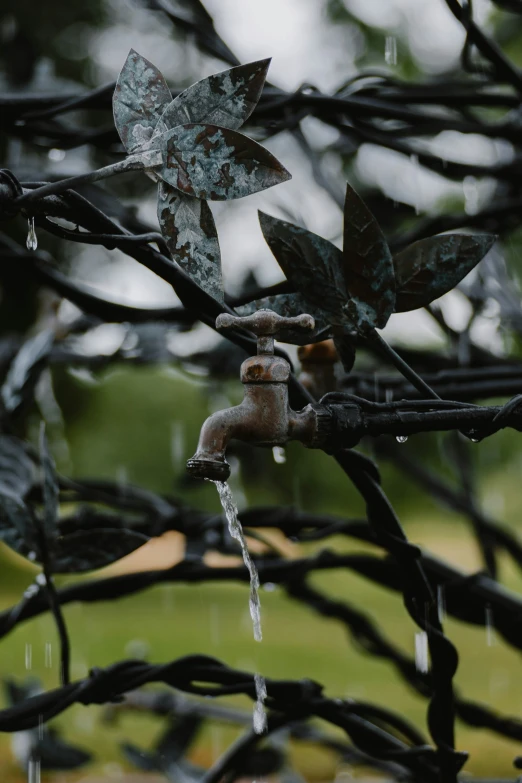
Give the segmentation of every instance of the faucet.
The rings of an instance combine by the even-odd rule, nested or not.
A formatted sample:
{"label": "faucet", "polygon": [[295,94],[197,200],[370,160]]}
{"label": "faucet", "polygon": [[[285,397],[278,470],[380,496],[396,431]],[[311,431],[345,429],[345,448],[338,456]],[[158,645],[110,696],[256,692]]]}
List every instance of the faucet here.
{"label": "faucet", "polygon": [[270,310],[259,310],[252,315],[241,317],[221,313],[216,320],[216,328],[221,330],[236,327],[247,329],[257,335],[257,355],[247,358],[241,366],[241,381],[244,386],[244,397],[240,405],[214,413],[203,424],[196,453],[187,463],[187,470],[193,477],[224,481],[230,476],[230,467],[226,459],[226,450],[230,440],[235,439],[261,446],[282,446],[290,440],[298,440],[311,448],[320,447],[320,412],[316,406],[308,405],[300,411],[295,412],[290,408],[288,398],[288,383],[291,371],[290,364],[286,359],[274,355],[274,339],[280,331],[289,328],[307,330],[313,330],[315,325],[313,317],[307,314],[291,317],[284,317]]}

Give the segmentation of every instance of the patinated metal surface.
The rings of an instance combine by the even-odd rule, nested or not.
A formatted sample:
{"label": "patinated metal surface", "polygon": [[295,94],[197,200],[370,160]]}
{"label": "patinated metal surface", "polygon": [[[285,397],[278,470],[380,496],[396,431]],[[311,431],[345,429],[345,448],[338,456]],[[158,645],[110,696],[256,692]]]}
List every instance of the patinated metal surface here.
{"label": "patinated metal surface", "polygon": [[206,123],[237,130],[248,118],[257,104],[262,91],[271,59],[266,59],[229,69],[201,80],[184,91],[168,105],[161,118],[168,128],[172,128],[189,123]]}
{"label": "patinated metal surface", "polygon": [[345,283],[351,299],[346,304],[346,313],[358,329],[365,330],[367,326],[380,328],[384,327],[395,306],[395,282],[392,256],[386,241],[376,220],[366,205],[351,186],[347,184],[344,212],[344,237],[343,250]]}
{"label": "patinated metal surface", "polygon": [[158,193],[158,219],[162,233],[166,240],[171,255],[200,287],[220,302],[224,301],[219,245],[215,224],[210,208],[206,202],[183,194],[166,183],[161,181]]}
{"label": "patinated metal surface", "polygon": [[308,445],[314,445],[318,428],[316,410],[309,405],[297,413],[291,409],[288,400],[288,382],[290,375],[290,365],[284,358],[273,355],[273,337],[278,336],[281,330],[299,328],[308,333],[314,328],[314,320],[308,313],[287,319],[270,310],[259,310],[252,315],[243,318],[222,313],[216,320],[216,328],[223,329],[240,327],[252,332],[258,337],[258,355],[245,360],[240,371],[244,390],[244,398],[240,405],[215,413],[207,419],[202,428],[196,453],[187,463],[187,470],[194,476],[216,480],[225,480],[231,471],[225,457],[229,441],[233,438],[258,445],[283,445],[290,440],[299,440]]}
{"label": "patinated metal surface", "polygon": [[[236,67],[208,77],[190,87],[173,100],[163,76],[150,62],[132,50],[129,54],[118,80],[113,100],[115,123],[127,152],[142,155],[146,173],[156,181],[161,180],[158,201],[158,216],[161,229],[173,258],[208,293],[219,301],[223,302],[223,288],[218,238],[212,215],[204,200],[221,200],[242,197],[287,180],[291,175],[266,149],[236,131],[250,115],[260,97],[270,60],[263,60]],[[157,159],[149,165],[145,157],[155,153]]]}
{"label": "patinated metal surface", "polygon": [[303,296],[307,305],[313,309],[321,311],[330,324],[341,324],[346,322],[347,316],[342,312],[348,296],[342,273],[342,253],[336,246],[316,234],[287,222],[259,212],[260,225],[266,241],[286,276]]}
{"label": "patinated metal surface", "polygon": [[495,235],[474,235],[447,234],[427,238],[414,243],[401,252],[395,255],[393,260],[397,285],[396,304],[396,312],[410,311],[426,305],[455,287],[482,259],[493,245],[496,239]]}
{"label": "patinated metal surface", "polygon": [[281,329],[278,333],[278,339],[284,342],[297,345],[306,345],[324,339],[325,331],[330,327],[321,311],[309,304],[301,294],[280,294],[259,299],[235,309],[240,316],[247,316],[260,309],[266,309],[271,310],[286,318],[293,317],[305,311],[311,314],[315,321],[315,328],[305,335],[302,331],[286,327]]}
{"label": "patinated metal surface", "polygon": [[123,144],[128,153],[133,153],[145,148],[150,141],[155,127],[165,107],[173,98],[162,74],[153,64],[131,49],[117,81],[113,101],[114,121]]}
{"label": "patinated metal surface", "polygon": [[214,125],[188,124],[171,129],[161,136],[161,147],[165,165],[158,171],[161,178],[183,192],[201,199],[222,200],[241,198],[285,181],[291,176],[270,152],[252,140],[236,131]]}

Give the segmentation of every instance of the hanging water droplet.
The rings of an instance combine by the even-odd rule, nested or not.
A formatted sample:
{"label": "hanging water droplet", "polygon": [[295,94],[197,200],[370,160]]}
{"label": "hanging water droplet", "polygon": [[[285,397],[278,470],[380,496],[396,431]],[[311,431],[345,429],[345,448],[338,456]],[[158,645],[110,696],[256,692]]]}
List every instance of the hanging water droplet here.
{"label": "hanging water droplet", "polygon": [[45,644],[45,667],[48,668],[52,668],[52,644],[49,640]]}
{"label": "hanging water droplet", "polygon": [[31,217],[28,221],[28,232],[26,241],[26,245],[27,249],[34,251],[37,249],[38,243],[36,234],[35,229],[34,217]]}
{"label": "hanging water droplet", "polygon": [[495,634],[493,620],[493,613],[491,605],[487,603],[485,610],[486,641],[488,646],[493,646],[495,643]]}
{"label": "hanging water droplet", "polygon": [[26,670],[31,670],[32,666],[32,644],[28,643],[26,643],[25,648],[25,666]]}
{"label": "hanging water droplet", "polygon": [[272,450],[273,457],[274,461],[278,464],[284,464],[286,461],[286,452],[284,447],[278,446],[274,446]]}
{"label": "hanging water droplet", "polygon": [[256,700],[253,712],[253,727],[256,734],[261,734],[265,732],[267,728],[267,718],[264,706],[264,702],[267,696],[265,678],[258,674],[254,675],[256,694]]}
{"label": "hanging water droplet", "polygon": [[443,585],[437,585],[437,603],[438,619],[441,624],[445,621],[446,617],[446,610],[445,589]]}
{"label": "hanging water droplet", "polygon": [[481,438],[477,437],[478,433],[474,430],[470,430],[468,434],[468,436],[469,440],[473,443],[479,443]]}
{"label": "hanging water droplet", "polygon": [[397,436],[396,437],[396,441],[401,444],[403,444],[407,442],[408,440],[408,436],[406,435],[399,435]]}
{"label": "hanging water droplet", "polygon": [[429,668],[428,661],[428,638],[425,631],[422,631],[415,634],[415,665],[417,670],[422,673],[427,673]]}
{"label": "hanging water droplet", "polygon": [[386,36],[385,41],[385,60],[386,64],[391,65],[397,65],[397,42],[395,36]]}

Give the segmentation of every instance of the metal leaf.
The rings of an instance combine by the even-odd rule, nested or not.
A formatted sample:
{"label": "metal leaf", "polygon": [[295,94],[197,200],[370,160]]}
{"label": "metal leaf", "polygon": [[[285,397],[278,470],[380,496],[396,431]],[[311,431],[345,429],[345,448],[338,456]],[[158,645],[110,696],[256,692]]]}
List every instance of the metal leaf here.
{"label": "metal leaf", "polygon": [[78,573],[98,569],[108,565],[124,557],[140,547],[149,540],[146,536],[134,531],[123,529],[96,529],[96,531],[79,531],[57,539],[54,550],[53,571],[57,573]]}
{"label": "metal leaf", "polygon": [[356,327],[364,329],[368,326],[382,328],[393,311],[395,303],[395,286],[393,260],[388,245],[376,220],[368,208],[352,187],[347,184],[344,212],[344,240],[343,247],[345,284],[351,296],[346,312]]}
{"label": "metal leaf", "polygon": [[21,554],[26,554],[31,548],[33,542],[34,532],[33,521],[31,513],[25,503],[25,498],[34,484],[35,478],[35,467],[27,452],[23,442],[14,436],[0,435],[0,540]]}
{"label": "metal leaf", "polygon": [[125,149],[130,153],[134,152],[144,147],[149,143],[154,129],[165,107],[172,99],[171,93],[161,72],[149,61],[131,49],[118,78],[113,98],[113,111],[115,124]]}
{"label": "metal leaf", "polygon": [[206,202],[183,193],[164,182],[160,182],[158,197],[158,219],[161,230],[173,258],[200,287],[222,304],[224,297],[219,244],[215,225],[211,210]]}
{"label": "metal leaf", "polygon": [[57,537],[58,508],[59,508],[58,500],[59,492],[54,461],[50,452],[45,430],[45,424],[42,422],[40,429],[40,455],[43,477],[42,475],[43,497],[44,506],[43,511],[43,527],[47,538],[53,540]]}
{"label": "metal leaf", "polygon": [[202,199],[223,200],[243,197],[288,180],[290,175],[271,153],[263,147],[237,131],[212,125],[196,124],[187,124],[169,130],[161,136],[161,149],[165,166],[157,172],[162,179],[186,194]]}
{"label": "metal leaf", "polygon": [[342,324],[347,320],[343,313],[348,297],[342,273],[342,253],[337,247],[320,236],[287,222],[259,212],[260,225],[265,239],[286,276],[304,298],[311,308],[322,312],[322,321],[327,320],[333,324]]}
{"label": "metal leaf", "polygon": [[160,118],[170,128],[189,123],[205,123],[236,130],[248,119],[260,98],[271,59],[265,59],[226,70],[203,79],[186,89],[169,104]]}
{"label": "metal leaf", "polygon": [[483,258],[498,238],[494,235],[477,235],[445,234],[420,240],[412,244],[393,257],[397,288],[395,311],[402,312],[423,307],[455,287]]}
{"label": "metal leaf", "polygon": [[295,345],[307,345],[325,339],[326,333],[329,329],[329,325],[324,316],[323,312],[308,303],[304,296],[298,293],[291,294],[280,294],[262,298],[236,308],[236,312],[242,316],[250,315],[260,309],[269,309],[284,317],[293,317],[305,313],[312,315],[315,321],[315,330],[304,333],[300,330],[285,329],[278,333],[278,340]]}
{"label": "metal leaf", "polygon": [[24,343],[10,366],[6,379],[1,390],[2,400],[7,411],[13,413],[22,403],[36,381],[40,371],[50,352],[54,341],[54,332],[50,330],[44,330]]}

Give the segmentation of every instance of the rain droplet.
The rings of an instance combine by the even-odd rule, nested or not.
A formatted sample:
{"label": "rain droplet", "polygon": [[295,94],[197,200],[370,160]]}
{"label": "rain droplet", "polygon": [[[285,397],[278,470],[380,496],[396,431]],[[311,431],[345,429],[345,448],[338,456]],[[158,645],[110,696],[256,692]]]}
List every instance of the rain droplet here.
{"label": "rain droplet", "polygon": [[473,443],[479,443],[481,438],[477,437],[478,433],[474,430],[470,430],[468,434],[468,436],[469,440]]}
{"label": "rain droplet", "polygon": [[60,162],[64,160],[66,154],[64,150],[55,148],[49,150],[48,155],[49,160],[56,162]]}
{"label": "rain droplet", "polygon": [[399,435],[397,436],[396,437],[396,441],[401,444],[407,443],[408,437],[407,435]]}
{"label": "rain droplet", "polygon": [[465,202],[465,212],[469,215],[475,215],[479,210],[479,198],[477,186],[477,181],[475,177],[471,175],[464,177],[463,184],[463,191]]}
{"label": "rain droplet", "polygon": [[488,646],[493,646],[495,643],[495,636],[493,620],[493,613],[491,605],[487,604],[485,610],[486,641]]}
{"label": "rain droplet", "polygon": [[286,461],[286,452],[284,447],[278,446],[274,446],[272,450],[273,457],[274,461],[278,464],[284,464]]}
{"label": "rain droplet", "polygon": [[391,65],[397,65],[397,42],[395,36],[386,36],[385,41],[385,60],[386,64]]}
{"label": "rain droplet", "polygon": [[25,666],[26,670],[31,670],[32,666],[32,644],[28,643],[26,643],[25,648]]}
{"label": "rain droplet", "polygon": [[36,234],[35,230],[34,217],[31,217],[28,221],[28,232],[26,241],[26,245],[27,249],[34,251],[37,249],[38,243]]}
{"label": "rain droplet", "polygon": [[48,641],[45,644],[45,667],[48,668],[52,668],[52,643]]}
{"label": "rain droplet", "polygon": [[445,621],[446,615],[446,608],[445,589],[443,585],[437,585],[437,603],[438,619],[441,624]]}
{"label": "rain droplet", "polygon": [[125,645],[125,653],[129,658],[142,660],[146,660],[150,653],[150,647],[147,641],[140,639],[132,639]]}
{"label": "rain droplet", "polygon": [[277,587],[276,583],[271,582],[267,582],[263,584],[263,589],[267,592],[272,592],[276,591]]}
{"label": "rain droplet", "polygon": [[40,783],[41,779],[41,764],[40,759],[30,759],[28,766],[28,783]]}
{"label": "rain droplet", "polygon": [[258,674],[254,675],[256,694],[257,699],[254,706],[253,715],[253,727],[256,734],[261,734],[265,732],[267,728],[267,718],[264,706],[264,702],[267,696],[265,678]]}
{"label": "rain droplet", "polygon": [[425,631],[422,631],[415,634],[415,664],[418,671],[422,673],[427,673],[429,668],[428,661],[428,638]]}

